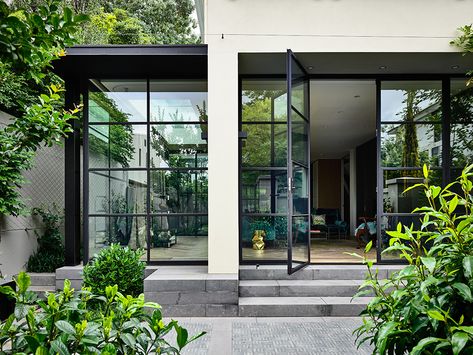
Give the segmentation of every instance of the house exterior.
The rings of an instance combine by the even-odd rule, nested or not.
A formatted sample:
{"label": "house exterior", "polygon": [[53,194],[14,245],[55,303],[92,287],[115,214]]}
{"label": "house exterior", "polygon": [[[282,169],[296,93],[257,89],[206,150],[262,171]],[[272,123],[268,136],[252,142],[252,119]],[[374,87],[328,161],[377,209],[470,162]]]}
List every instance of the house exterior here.
{"label": "house exterior", "polygon": [[[410,212],[421,202],[417,195],[402,195],[402,189],[422,180],[420,163],[428,163],[440,185],[452,180],[460,167],[470,161],[471,95],[465,85],[465,74],[472,66],[471,56],[464,56],[448,43],[458,35],[457,28],[470,22],[473,3],[447,0],[373,1],[205,0],[196,2],[203,44],[192,46],[148,46],[72,47],[55,68],[65,78],[68,91],[67,104],[84,103],[83,141],[78,126],[66,143],[66,255],[69,265],[77,265],[111,242],[145,248],[148,263],[182,268],[182,274],[202,264],[205,277],[222,277],[218,280],[237,280],[241,264],[283,264],[291,274],[311,263],[345,264],[348,259],[325,259],[311,240],[332,240],[334,228],[339,240],[351,240],[362,218],[375,221],[377,249],[373,255],[381,265],[400,262],[396,255],[381,255],[387,242],[385,230],[400,222],[409,223],[418,217]],[[406,131],[417,136],[416,160],[406,161]],[[325,219],[333,213],[337,227],[314,228],[314,217],[322,212]],[[84,258],[79,257],[82,242]],[[83,144],[83,163],[79,151]]]}

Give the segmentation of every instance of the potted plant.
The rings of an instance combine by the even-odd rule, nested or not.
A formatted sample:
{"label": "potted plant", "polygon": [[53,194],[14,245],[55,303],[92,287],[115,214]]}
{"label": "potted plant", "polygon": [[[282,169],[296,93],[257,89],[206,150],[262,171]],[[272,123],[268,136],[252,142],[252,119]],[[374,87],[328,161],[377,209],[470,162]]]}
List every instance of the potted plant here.
{"label": "potted plant", "polygon": [[0,269],[0,321],[4,321],[6,319],[14,312],[15,306],[15,298],[11,296],[16,290],[16,285],[15,281],[10,278],[5,278],[2,274]]}

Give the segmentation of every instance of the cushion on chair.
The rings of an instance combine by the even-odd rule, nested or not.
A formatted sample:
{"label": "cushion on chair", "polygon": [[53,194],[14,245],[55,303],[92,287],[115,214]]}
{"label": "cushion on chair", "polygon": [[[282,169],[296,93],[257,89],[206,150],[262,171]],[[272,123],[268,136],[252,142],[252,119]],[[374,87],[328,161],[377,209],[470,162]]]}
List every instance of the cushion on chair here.
{"label": "cushion on chair", "polygon": [[326,223],[326,218],[325,214],[320,214],[322,215],[312,215],[312,224],[315,225],[325,225]]}

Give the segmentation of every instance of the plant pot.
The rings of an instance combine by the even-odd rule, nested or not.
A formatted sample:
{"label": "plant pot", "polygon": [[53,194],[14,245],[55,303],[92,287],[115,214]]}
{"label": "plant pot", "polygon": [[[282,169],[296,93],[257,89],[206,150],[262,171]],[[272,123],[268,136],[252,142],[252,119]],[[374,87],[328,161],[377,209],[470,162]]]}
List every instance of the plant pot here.
{"label": "plant pot", "polygon": [[[15,306],[15,300],[10,298],[6,295],[4,293],[0,293],[0,321],[4,321],[6,319],[14,312]],[[14,290],[16,290],[16,285],[15,281],[7,279],[3,280],[0,280],[0,286],[9,286]]]}

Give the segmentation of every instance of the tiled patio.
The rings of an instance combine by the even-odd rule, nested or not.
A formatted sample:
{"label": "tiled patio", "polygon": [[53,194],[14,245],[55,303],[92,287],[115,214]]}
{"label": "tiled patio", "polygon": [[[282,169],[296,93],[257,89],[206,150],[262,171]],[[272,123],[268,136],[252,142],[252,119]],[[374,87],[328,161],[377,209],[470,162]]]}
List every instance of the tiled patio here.
{"label": "tiled patio", "polygon": [[339,355],[356,354],[371,354],[370,346],[365,345],[358,349],[354,343],[355,339],[352,333],[361,323],[361,318],[322,317],[314,318],[289,318],[179,318],[180,323],[186,327],[191,335],[203,329],[209,333],[198,340],[183,351],[183,355],[264,355],[289,354],[294,355],[327,354]]}

